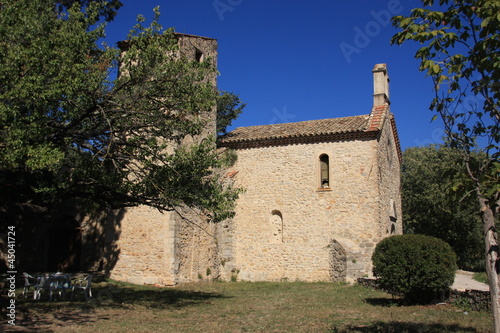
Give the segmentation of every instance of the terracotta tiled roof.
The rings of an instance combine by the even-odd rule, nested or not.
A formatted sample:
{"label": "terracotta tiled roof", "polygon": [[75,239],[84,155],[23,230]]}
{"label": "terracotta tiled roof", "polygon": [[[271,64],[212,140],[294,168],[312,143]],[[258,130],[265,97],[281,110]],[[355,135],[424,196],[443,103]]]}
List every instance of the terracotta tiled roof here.
{"label": "terracotta tiled roof", "polygon": [[389,104],[386,104],[382,105],[374,106],[370,115],[370,123],[368,129],[367,127],[367,131],[377,131],[381,130],[383,123],[383,121],[386,116],[389,112]]}
{"label": "terracotta tiled roof", "polygon": [[261,141],[298,138],[304,138],[322,136],[321,137],[341,134],[358,133],[364,133],[369,127],[370,115],[356,116],[337,118],[289,123],[244,127],[240,127],[222,137],[221,141],[221,145],[229,145],[232,143],[240,143],[254,141]]}

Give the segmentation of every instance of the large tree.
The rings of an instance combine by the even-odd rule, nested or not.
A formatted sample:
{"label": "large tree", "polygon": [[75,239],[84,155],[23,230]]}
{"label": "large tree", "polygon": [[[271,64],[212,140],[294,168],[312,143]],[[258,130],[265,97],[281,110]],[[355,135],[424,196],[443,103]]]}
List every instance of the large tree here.
{"label": "large tree", "polygon": [[[404,233],[422,234],[439,238],[450,244],[457,255],[457,264],[460,269],[477,271],[484,269],[483,248],[483,242],[479,215],[476,207],[477,203],[472,196],[461,197],[457,192],[453,191],[454,185],[463,183],[464,163],[459,150],[442,145],[433,145],[421,147],[409,147],[403,153],[402,173],[401,177]],[[481,158],[476,153],[473,158]]]}
{"label": "large tree", "polygon": [[[452,146],[461,150],[467,174],[470,182],[464,182],[463,193],[475,195],[482,220],[485,240],[486,265],[491,293],[495,332],[500,332],[500,255],[495,224],[495,215],[498,211],[498,202],[500,194],[500,45],[500,0],[422,0],[422,8],[413,9],[410,16],[398,16],[393,18],[394,25],[399,31],[393,37],[392,42],[400,45],[411,40],[422,44],[415,56],[420,62],[420,70],[425,71],[434,83],[435,96],[432,101],[430,107],[443,121],[448,139]],[[473,163],[471,153],[477,146],[481,147],[484,158],[481,163]]]}
{"label": "large tree", "polygon": [[[127,52],[123,54],[115,47],[102,47],[100,41],[105,31],[105,24],[100,22],[101,18],[110,19],[119,2],[92,1],[8,0],[0,3],[0,185],[0,211],[2,223],[13,223],[27,214],[49,214],[61,201],[70,199],[112,208],[146,205],[170,211],[180,204],[199,208],[215,221],[230,217],[238,190],[221,181],[221,170],[225,160],[215,150],[215,136],[190,145],[184,144],[186,137],[197,137],[207,126],[203,113],[215,107],[218,93],[211,78],[215,78],[216,70],[210,61],[199,62],[179,57],[177,37],[172,30],[164,30],[155,18],[149,27],[143,27],[141,18],[128,37]],[[119,65],[123,75],[111,80]]]}

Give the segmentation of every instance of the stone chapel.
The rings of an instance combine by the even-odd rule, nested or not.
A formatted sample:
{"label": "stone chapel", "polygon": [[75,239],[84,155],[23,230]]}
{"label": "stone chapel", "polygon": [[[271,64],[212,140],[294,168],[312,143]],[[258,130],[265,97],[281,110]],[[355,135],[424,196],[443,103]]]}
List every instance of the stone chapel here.
{"label": "stone chapel", "polygon": [[[390,109],[389,78],[386,64],[378,64],[372,69],[374,88],[372,109],[361,115],[300,122],[237,128],[220,139],[218,149],[231,150],[238,156],[235,164],[223,173],[226,180],[244,189],[236,203],[235,218],[218,223],[207,223],[194,208],[178,207],[177,212],[160,213],[156,209],[144,206],[104,212],[91,216],[83,215],[74,207],[64,207],[51,223],[35,223],[36,231],[23,233],[31,238],[24,241],[40,255],[34,256],[28,251],[23,266],[33,271],[57,270],[63,263],[67,270],[99,271],[113,279],[139,284],[173,285],[191,281],[219,279],[225,281],[336,281],[355,282],[357,278],[372,276],[371,256],[377,243],[385,237],[402,233],[400,178],[401,152],[394,117]],[[181,54],[197,61],[217,61],[217,43],[216,39],[175,33]],[[215,135],[216,107],[202,115],[209,123],[201,136]]]}
{"label": "stone chapel", "polygon": [[[159,213],[154,208],[140,207],[126,210],[120,214],[120,221],[108,224],[107,228],[119,237],[103,246],[99,257],[109,269],[110,278],[134,283],[173,285],[184,282],[215,278],[228,281],[339,281],[354,282],[357,278],[372,276],[371,256],[377,243],[387,236],[402,233],[400,179],[401,151],[394,117],[390,109],[388,70],[386,64],[378,64],[372,69],[374,86],[373,107],[362,115],[270,125],[240,127],[224,136],[220,141],[220,149],[232,149],[237,155],[237,162],[225,173],[228,180],[245,189],[238,199],[234,218],[217,224],[197,223],[195,211],[183,208],[183,218],[174,213]],[[177,34],[183,51],[199,60],[208,54],[216,61],[216,39],[181,34]],[[112,266],[108,261],[114,256]]]}
{"label": "stone chapel", "polygon": [[374,85],[373,108],[369,114],[364,115],[282,124],[238,128],[224,137],[220,145],[237,151],[238,160],[232,169],[231,175],[238,184],[246,189],[237,202],[236,215],[232,223],[234,258],[239,271],[239,278],[252,281],[265,280],[346,281],[351,282],[360,277],[371,276],[371,256],[376,245],[381,239],[395,233],[402,233],[400,189],[400,171],[401,153],[393,114],[390,109],[387,68],[385,64],[377,64],[373,70]]}

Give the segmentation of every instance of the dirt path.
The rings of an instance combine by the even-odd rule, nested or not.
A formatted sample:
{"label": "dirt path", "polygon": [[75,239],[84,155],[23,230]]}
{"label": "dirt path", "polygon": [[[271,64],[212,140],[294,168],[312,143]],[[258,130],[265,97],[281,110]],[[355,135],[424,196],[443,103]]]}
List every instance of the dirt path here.
{"label": "dirt path", "polygon": [[454,282],[451,288],[461,291],[468,290],[472,290],[489,291],[489,287],[487,284],[479,282],[473,279],[473,273],[464,271],[457,271],[456,277]]}

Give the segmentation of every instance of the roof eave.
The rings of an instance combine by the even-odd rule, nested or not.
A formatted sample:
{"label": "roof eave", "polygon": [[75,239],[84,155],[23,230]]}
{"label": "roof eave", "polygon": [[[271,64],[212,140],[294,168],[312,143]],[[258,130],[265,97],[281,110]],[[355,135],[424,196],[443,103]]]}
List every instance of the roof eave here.
{"label": "roof eave", "polygon": [[359,139],[375,139],[378,135],[379,131],[357,131],[351,132],[317,135],[270,138],[249,140],[229,141],[221,140],[218,145],[219,147],[223,147],[235,149],[242,149],[275,146],[279,146],[301,144],[324,142],[347,141]]}

